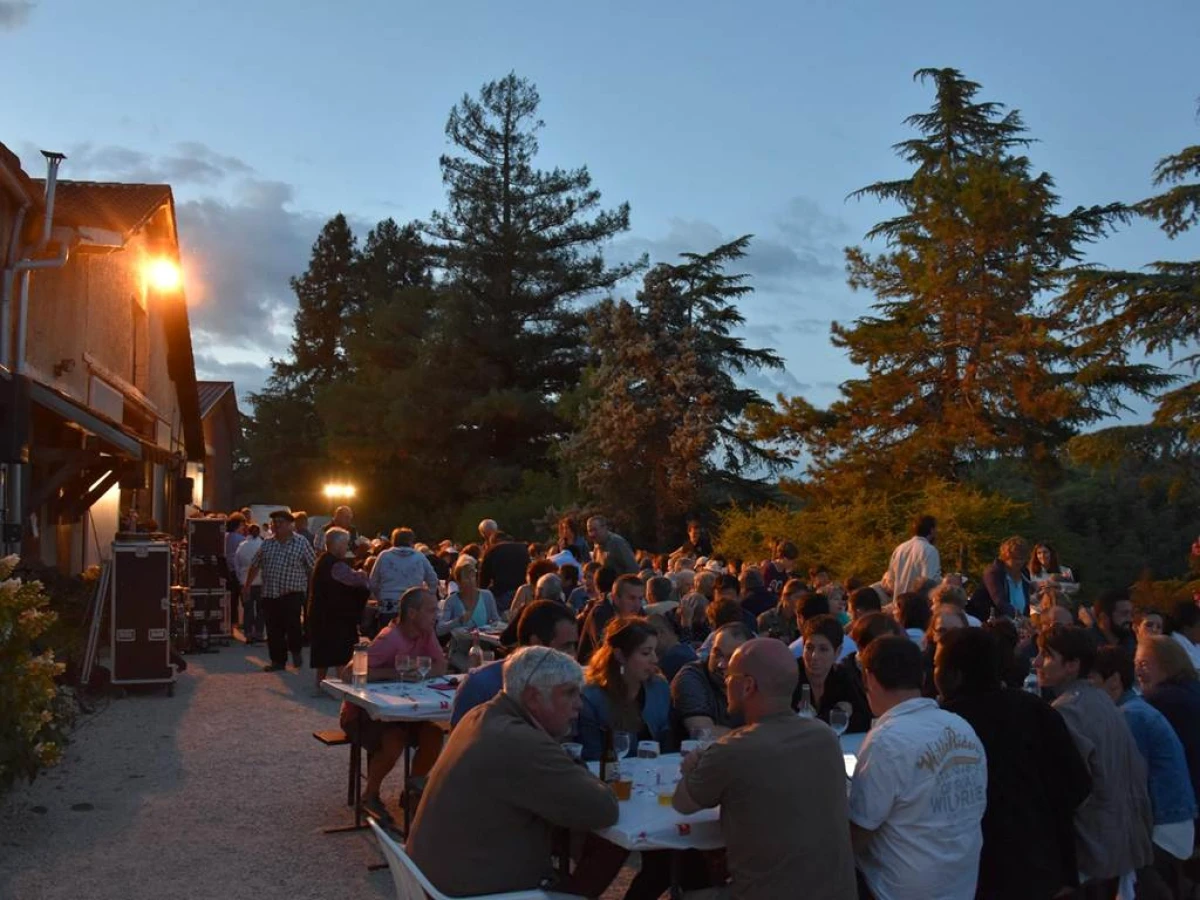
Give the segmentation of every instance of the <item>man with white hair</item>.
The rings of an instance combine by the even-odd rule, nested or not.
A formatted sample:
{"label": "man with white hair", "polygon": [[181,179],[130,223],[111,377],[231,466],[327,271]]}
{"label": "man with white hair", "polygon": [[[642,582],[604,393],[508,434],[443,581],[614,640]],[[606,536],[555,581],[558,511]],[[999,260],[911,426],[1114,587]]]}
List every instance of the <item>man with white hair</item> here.
{"label": "man with white hair", "polygon": [[351,507],[343,505],[336,508],[331,521],[324,526],[321,531],[316,534],[312,542],[315,550],[319,552],[325,550],[325,537],[329,529],[336,527],[346,530],[350,535],[349,545],[353,546],[359,536],[357,530],[353,526],[353,512]]}
{"label": "man with white hair", "polygon": [[[538,889],[553,883],[551,832],[554,827],[588,832],[616,824],[619,806],[610,788],[573,760],[558,743],[570,735],[581,706],[582,669],[571,657],[547,647],[533,646],[516,650],[503,663],[503,691],[493,699],[471,710],[451,733],[426,786],[406,843],[409,855],[438,890],[451,895],[466,896]],[[561,883],[555,889],[573,893],[571,884]],[[466,825],[478,839],[463,839]]]}
{"label": "man with white hair", "polygon": [[535,587],[535,600],[547,600],[564,603],[562,576],[556,573],[547,573],[539,578]]}
{"label": "man with white hair", "polygon": [[493,536],[498,532],[499,528],[497,522],[491,519],[483,519],[478,526],[478,532],[482,541],[485,546],[490,543]]}

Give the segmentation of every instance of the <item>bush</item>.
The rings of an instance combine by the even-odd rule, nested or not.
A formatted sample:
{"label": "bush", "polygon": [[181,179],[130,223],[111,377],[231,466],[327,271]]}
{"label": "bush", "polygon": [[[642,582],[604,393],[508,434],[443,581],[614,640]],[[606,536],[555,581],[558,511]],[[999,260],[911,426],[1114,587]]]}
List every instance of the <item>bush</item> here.
{"label": "bush", "polygon": [[13,575],[20,560],[15,555],[0,559],[0,789],[8,788],[20,776],[32,780],[40,768],[51,766],[59,760],[64,739],[64,723],[57,713],[62,704],[54,678],[64,670],[50,649],[36,655],[33,649],[38,640],[55,621],[55,614],[48,609],[49,601],[39,580],[24,581]]}
{"label": "bush", "polygon": [[938,544],[945,573],[959,569],[961,556],[966,558],[969,567],[978,572],[994,558],[1001,540],[1022,530],[1028,521],[1028,505],[970,485],[932,481],[909,492],[892,494],[861,492],[845,500],[811,501],[799,511],[773,506],[750,509],[734,507],[723,513],[717,550],[727,557],[753,562],[768,558],[775,539],[789,539],[799,547],[801,571],[816,563],[826,566],[837,578],[856,577],[872,583],[884,574],[895,546],[909,537],[913,520],[919,515],[929,513],[938,519]]}

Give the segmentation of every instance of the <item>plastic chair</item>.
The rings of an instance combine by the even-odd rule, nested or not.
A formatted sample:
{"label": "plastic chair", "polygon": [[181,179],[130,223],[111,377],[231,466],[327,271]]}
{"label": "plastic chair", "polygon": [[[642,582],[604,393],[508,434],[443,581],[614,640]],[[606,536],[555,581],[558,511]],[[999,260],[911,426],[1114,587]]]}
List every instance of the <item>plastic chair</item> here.
{"label": "plastic chair", "polygon": [[[379,841],[380,848],[387,862],[395,884],[397,900],[454,900],[435,888],[428,880],[399,844],[372,818],[369,823]],[[587,900],[576,895],[538,890],[526,890],[473,896],[467,900]]]}

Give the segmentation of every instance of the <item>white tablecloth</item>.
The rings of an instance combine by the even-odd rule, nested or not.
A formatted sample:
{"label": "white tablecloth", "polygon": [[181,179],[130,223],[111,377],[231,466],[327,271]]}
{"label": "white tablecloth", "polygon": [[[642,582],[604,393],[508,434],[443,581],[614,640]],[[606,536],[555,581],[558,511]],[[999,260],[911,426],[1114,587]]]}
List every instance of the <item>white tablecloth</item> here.
{"label": "white tablecloth", "polygon": [[[327,679],[322,682],[322,687],[327,693],[344,700],[365,710],[371,718],[381,721],[449,721],[455,688],[449,685],[447,678],[443,677],[424,684],[387,682],[371,683],[359,689],[337,679]],[[430,684],[438,685],[440,689],[434,689]]]}
{"label": "white tablecloth", "polygon": [[[659,805],[656,789],[641,792],[636,785],[646,780],[643,774],[656,771],[666,775],[679,770],[680,758],[679,754],[666,754],[655,760],[626,759],[621,761],[622,772],[630,771],[635,785],[630,799],[619,803],[619,820],[614,826],[597,831],[597,835],[627,850],[695,849],[704,850],[718,849],[725,846],[719,822],[719,808],[706,809],[688,816],[681,815],[670,806]],[[598,772],[598,763],[593,762],[588,764],[593,772]]]}
{"label": "white tablecloth", "polygon": [[[652,761],[633,758],[620,761],[624,771],[627,766],[632,772],[635,787],[630,799],[619,803],[620,815],[615,826],[595,832],[601,837],[627,850],[694,849],[711,851],[725,846],[719,823],[719,807],[700,811],[687,817],[679,814],[670,806],[659,805],[657,791],[639,791],[636,784],[650,782],[648,775],[639,779],[639,774],[656,769],[660,772],[678,771],[680,760],[679,754],[665,754]],[[852,734],[841,737],[847,779],[852,777],[859,749],[866,734]],[[598,773],[598,763],[590,762],[589,769]]]}

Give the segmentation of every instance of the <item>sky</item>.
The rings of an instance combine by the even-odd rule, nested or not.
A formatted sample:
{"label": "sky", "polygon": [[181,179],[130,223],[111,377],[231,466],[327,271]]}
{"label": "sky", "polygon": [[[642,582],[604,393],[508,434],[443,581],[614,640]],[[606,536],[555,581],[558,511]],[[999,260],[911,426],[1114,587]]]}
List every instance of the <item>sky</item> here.
{"label": "sky", "polygon": [[[907,174],[890,147],[912,135],[903,119],[930,106],[932,89],[911,79],[918,67],[956,67],[983,86],[981,97],[1020,109],[1033,138],[1032,163],[1055,177],[1065,207],[1145,198],[1155,161],[1199,140],[1200,4],[1192,0],[1013,0],[1003,3],[794,0],[790,2],[455,2],[224,0],[0,1],[0,83],[10,86],[0,116],[0,138],[36,177],[43,173],[38,148],[66,152],[61,178],[169,182],[175,194],[199,377],[235,380],[242,402],[266,380],[268,360],[286,352],[295,304],[287,279],[302,272],[321,225],[341,211],[361,238],[380,218],[425,219],[444,202],[438,159],[447,149],[445,118],[458,99],[512,70],[536,83],[542,99],[541,166],[587,167],[606,204],[631,203],[631,229],[606,251],[616,260],[646,253],[656,263],[751,232],[756,236],[744,267],[758,290],[741,305],[748,342],[777,349],[788,366],[749,379],[769,397],[780,391],[825,406],[855,369],[829,342],[829,325],[867,313],[871,298],[846,286],[842,251],[888,214],[875,201],[846,199],[864,184]],[[1092,261],[1121,268],[1198,255],[1194,234],[1173,242],[1143,222],[1092,248]]]}

